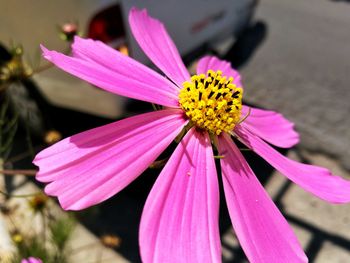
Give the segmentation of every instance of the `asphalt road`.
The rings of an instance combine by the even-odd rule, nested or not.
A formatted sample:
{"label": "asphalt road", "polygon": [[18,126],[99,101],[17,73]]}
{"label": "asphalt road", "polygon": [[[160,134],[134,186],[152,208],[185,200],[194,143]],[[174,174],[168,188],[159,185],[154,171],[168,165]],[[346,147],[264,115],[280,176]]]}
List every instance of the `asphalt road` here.
{"label": "asphalt road", "polygon": [[267,108],[278,110],[295,122],[298,130],[301,134],[302,144],[312,150],[329,154],[338,158],[346,168],[350,170],[350,83],[350,1],[314,0],[299,0],[295,1],[279,0],[261,0],[256,15],[256,20],[262,22],[266,34],[264,40],[241,69],[244,80],[246,101]]}

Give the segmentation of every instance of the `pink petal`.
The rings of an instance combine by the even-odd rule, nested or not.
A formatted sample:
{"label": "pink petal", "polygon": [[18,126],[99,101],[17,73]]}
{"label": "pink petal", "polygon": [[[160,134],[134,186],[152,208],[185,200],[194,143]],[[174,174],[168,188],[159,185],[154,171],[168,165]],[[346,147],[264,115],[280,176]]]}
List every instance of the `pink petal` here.
{"label": "pink petal", "polygon": [[[288,148],[296,145],[299,141],[299,135],[294,129],[294,123],[291,122],[284,118],[282,114],[272,111],[264,110],[251,107],[251,111],[249,116],[241,125],[256,135],[268,142],[276,146],[284,148]],[[242,116],[246,116],[248,113],[248,106],[243,106],[242,111]]]}
{"label": "pink petal", "polygon": [[37,155],[34,162],[40,169],[35,179],[42,182],[51,182],[45,189],[46,193],[58,197],[63,209],[78,210],[102,202],[120,191],[144,171],[171,142],[181,130],[188,121],[184,120],[182,111],[173,109],[153,112],[144,114],[129,118],[81,133],[65,139],[44,150]]}
{"label": "pink petal", "polygon": [[165,90],[177,97],[178,95],[178,87],[166,78],[156,72],[133,59],[120,53],[102,42],[89,39],[85,39],[75,36],[72,47],[73,55],[77,57],[81,57],[82,59],[89,60],[120,74],[128,76],[140,82],[145,82],[151,84],[161,90]]}
{"label": "pink petal", "polygon": [[306,262],[308,261],[293,231],[257,179],[240,152],[226,134],[219,138],[219,153],[225,157],[221,161],[221,165],[223,177],[223,183],[227,205],[233,226],[240,243],[250,262],[264,263],[289,262]]}
{"label": "pink petal", "polygon": [[23,259],[22,258],[21,263],[42,263],[42,261],[40,259],[32,257],[27,258],[29,259]]}
{"label": "pink petal", "polygon": [[215,71],[220,70],[222,71],[224,76],[229,77],[233,77],[234,79],[233,83],[237,85],[238,87],[242,87],[241,81],[241,77],[238,71],[234,70],[229,62],[222,60],[221,60],[214,56],[205,56],[199,60],[197,67],[197,74],[201,74],[202,73],[206,74],[209,69],[210,69]]}
{"label": "pink petal", "polygon": [[219,202],[219,191],[216,170],[210,140],[207,133],[197,132],[194,127],[182,140],[159,176],[148,197],[142,215],[140,227],[140,246],[143,262],[221,262],[221,250],[218,224]]}
{"label": "pink petal", "polygon": [[173,41],[168,34],[165,27],[160,21],[149,16],[145,9],[139,10],[136,8],[131,8],[129,15],[129,22],[133,34],[138,43],[150,60],[181,88],[183,83],[191,78]]}
{"label": "pink petal", "polygon": [[235,130],[235,132],[240,138],[243,143],[253,150],[289,179],[306,190],[312,193],[320,198],[333,203],[345,203],[350,202],[350,182],[338,176],[333,175],[330,171],[324,168],[320,167],[296,162],[285,157],[279,153],[251,132],[243,127],[241,127]]}
{"label": "pink petal", "polygon": [[[74,51],[78,57],[70,57],[55,51],[48,51],[45,47],[41,46],[45,58],[53,63],[58,67],[69,73],[103,89],[119,95],[171,107],[178,107],[178,99],[177,92],[172,84],[167,80],[154,72],[145,69],[145,67],[135,61],[131,62],[132,60],[126,56],[120,54],[116,56],[117,51],[103,60],[96,55],[91,54],[101,52],[101,45],[92,44],[91,51],[87,56],[87,51],[83,49],[81,42],[75,44]],[[104,51],[103,55],[107,54]]]}

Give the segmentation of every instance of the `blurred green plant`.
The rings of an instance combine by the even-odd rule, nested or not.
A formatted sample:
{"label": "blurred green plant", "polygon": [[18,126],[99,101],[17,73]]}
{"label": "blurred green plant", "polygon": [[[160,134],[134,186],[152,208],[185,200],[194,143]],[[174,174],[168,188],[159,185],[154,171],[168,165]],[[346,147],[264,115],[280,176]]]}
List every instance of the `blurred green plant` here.
{"label": "blurred green plant", "polygon": [[75,222],[73,218],[72,217],[68,217],[66,218],[62,218],[54,221],[49,224],[49,228],[50,230],[52,243],[54,244],[58,252],[59,251],[65,251],[67,242],[71,236],[75,226]]}
{"label": "blurred green plant", "polygon": [[75,220],[71,217],[62,218],[51,220],[48,225],[50,238],[47,241],[43,239],[41,235],[28,236],[28,235],[17,232],[12,235],[14,243],[16,244],[17,249],[17,253],[14,257],[11,263],[20,263],[22,258],[35,257],[42,259],[43,262],[48,263],[68,263],[69,250],[67,244],[71,236],[75,226]]}
{"label": "blurred green plant", "polygon": [[2,89],[6,88],[5,84],[9,82],[23,79],[28,78],[33,74],[32,68],[23,60],[23,56],[24,52],[22,45],[13,45],[7,53],[5,47],[1,47],[2,52],[2,56],[0,59],[0,84],[2,84]]}
{"label": "blurred green plant", "polygon": [[[53,256],[54,255],[50,255],[50,252],[46,249],[45,245],[42,241],[41,237],[37,236],[29,237],[23,236],[22,238],[18,238],[20,234],[16,234],[16,238],[17,239],[13,238],[17,248],[18,253],[15,257],[12,262],[15,263],[20,263],[22,258],[27,258],[33,256],[42,259],[43,262],[52,263],[56,263],[55,261],[52,260]],[[57,263],[61,263],[64,263],[62,262],[57,261]]]}

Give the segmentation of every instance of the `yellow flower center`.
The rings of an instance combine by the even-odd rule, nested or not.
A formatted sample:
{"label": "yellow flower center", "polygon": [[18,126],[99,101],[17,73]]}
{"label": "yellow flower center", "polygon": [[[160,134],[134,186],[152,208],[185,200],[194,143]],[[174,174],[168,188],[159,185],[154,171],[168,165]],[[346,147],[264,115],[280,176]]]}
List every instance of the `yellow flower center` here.
{"label": "yellow flower center", "polygon": [[179,102],[181,107],[185,112],[187,116],[192,122],[196,126],[218,135],[222,132],[230,132],[240,120],[242,104],[242,95],[243,91],[241,87],[237,87],[233,82],[233,77],[228,78],[222,75],[222,71],[216,71],[208,70],[207,75],[203,74],[191,76],[191,81],[187,81],[183,83],[183,87],[180,92],[179,97]]}

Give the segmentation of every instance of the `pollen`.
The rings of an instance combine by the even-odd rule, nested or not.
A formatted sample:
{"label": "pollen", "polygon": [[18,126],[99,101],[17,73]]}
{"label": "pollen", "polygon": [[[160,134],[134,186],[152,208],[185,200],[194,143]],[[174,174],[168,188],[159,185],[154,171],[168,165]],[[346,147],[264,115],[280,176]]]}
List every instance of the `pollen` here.
{"label": "pollen", "polygon": [[183,82],[183,87],[180,92],[179,97],[179,102],[181,107],[185,112],[187,116],[195,126],[208,131],[213,134],[219,135],[223,132],[230,132],[240,120],[242,105],[242,95],[243,91],[241,87],[237,87],[233,82],[233,77],[222,76],[222,72],[218,71],[208,70],[207,74],[193,75],[190,81]]}

